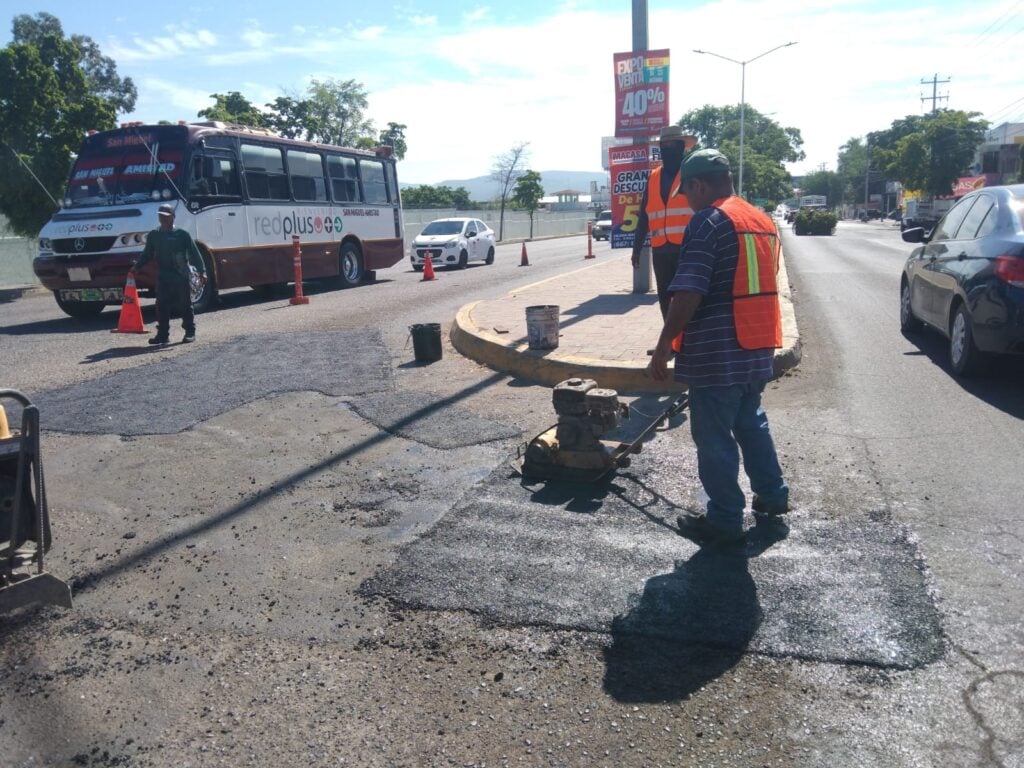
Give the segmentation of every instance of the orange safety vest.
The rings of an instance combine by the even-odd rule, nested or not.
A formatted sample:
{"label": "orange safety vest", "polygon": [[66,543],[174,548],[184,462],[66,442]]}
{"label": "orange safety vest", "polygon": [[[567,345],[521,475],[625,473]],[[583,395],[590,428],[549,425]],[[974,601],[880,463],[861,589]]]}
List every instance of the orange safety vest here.
{"label": "orange safety vest", "polygon": [[656,248],[668,244],[681,245],[686,227],[694,213],[685,195],[678,191],[681,183],[680,174],[677,172],[670,189],[668,202],[661,198],[661,174],[664,167],[660,165],[649,173],[646,213],[647,214],[652,247]]}
{"label": "orange safety vest", "polygon": [[[781,244],[776,227],[768,216],[738,196],[734,195],[715,201],[712,205],[720,209],[733,223],[739,243],[738,261],[733,284],[733,314],[739,346],[748,350],[782,347],[781,315],[776,276],[778,270]],[[684,333],[673,339],[672,349],[681,352]]]}

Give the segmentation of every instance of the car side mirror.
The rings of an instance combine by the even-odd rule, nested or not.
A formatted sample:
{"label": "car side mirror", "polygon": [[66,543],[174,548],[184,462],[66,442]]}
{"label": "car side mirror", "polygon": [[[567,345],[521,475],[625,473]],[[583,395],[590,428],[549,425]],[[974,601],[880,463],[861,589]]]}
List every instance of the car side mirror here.
{"label": "car side mirror", "polygon": [[466,234],[467,238],[475,237],[477,235],[476,231],[471,229],[472,230],[468,230]]}
{"label": "car side mirror", "polygon": [[902,238],[905,242],[912,243],[922,243],[926,241],[926,234],[924,229],[920,227],[906,229],[902,234]]}

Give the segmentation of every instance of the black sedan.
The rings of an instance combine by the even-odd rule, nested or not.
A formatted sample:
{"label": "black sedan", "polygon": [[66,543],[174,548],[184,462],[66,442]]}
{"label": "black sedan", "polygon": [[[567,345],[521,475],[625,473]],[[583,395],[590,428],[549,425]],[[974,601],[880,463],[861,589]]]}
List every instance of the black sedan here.
{"label": "black sedan", "polygon": [[966,195],[948,211],[929,234],[922,228],[907,229],[902,236],[906,242],[922,244],[910,254],[903,270],[900,297],[900,321],[903,332],[915,332],[925,325],[937,330],[949,339],[951,365],[956,374],[964,376],[979,372],[991,354],[1024,354],[1024,185],[981,188]]}

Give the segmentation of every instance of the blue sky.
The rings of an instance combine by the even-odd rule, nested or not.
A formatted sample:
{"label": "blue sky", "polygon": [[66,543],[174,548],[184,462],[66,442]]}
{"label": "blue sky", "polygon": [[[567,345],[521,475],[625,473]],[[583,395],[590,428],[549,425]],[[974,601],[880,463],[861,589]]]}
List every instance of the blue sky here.
{"label": "blue sky", "polygon": [[[61,19],[66,33],[89,34],[140,89],[136,111],[120,120],[193,119],[212,93],[239,90],[259,106],[282,94],[302,94],[311,78],[356,79],[369,91],[369,115],[382,128],[389,120],[406,124],[409,152],[398,168],[402,182],[429,183],[488,174],[495,156],[520,141],[529,142],[530,166],[537,170],[599,170],[602,137],[614,132],[613,53],[631,48],[630,0],[519,0],[509,3],[408,0],[375,3],[343,1],[149,3],[5,0],[0,25],[0,46],[10,40],[10,20],[15,14],[47,11]],[[1024,0],[841,2],[826,0],[711,0],[704,2],[648,1],[650,48],[671,50],[670,114],[673,120],[699,105],[740,102],[741,66],[692,52],[695,47],[744,61],[791,39],[798,43],[746,65],[746,103],[803,133],[806,160],[791,166],[793,174],[835,165],[837,148],[850,138],[887,127],[893,119],[929,109],[932,88],[920,82],[938,74],[944,106],[981,112],[995,124],[1024,119],[1024,82],[1017,52],[1024,39]]]}

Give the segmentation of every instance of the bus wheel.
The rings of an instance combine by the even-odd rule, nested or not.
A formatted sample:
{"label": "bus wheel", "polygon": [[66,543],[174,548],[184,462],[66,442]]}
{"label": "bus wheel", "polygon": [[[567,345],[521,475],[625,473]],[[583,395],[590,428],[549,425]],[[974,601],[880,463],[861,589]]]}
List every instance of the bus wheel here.
{"label": "bus wheel", "polygon": [[340,253],[340,280],[343,288],[353,287],[359,284],[363,277],[363,261],[360,249],[355,243],[347,242],[342,245]]}
{"label": "bus wheel", "polygon": [[106,306],[105,302],[93,302],[69,300],[61,299],[58,293],[54,293],[54,297],[58,305],[63,312],[69,316],[78,319],[89,319],[97,317],[103,312]]}
{"label": "bus wheel", "polygon": [[194,313],[198,314],[208,311],[214,306],[217,296],[216,280],[209,255],[204,251],[202,253],[207,280],[200,286],[191,286],[191,297]]}

